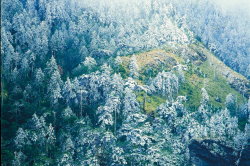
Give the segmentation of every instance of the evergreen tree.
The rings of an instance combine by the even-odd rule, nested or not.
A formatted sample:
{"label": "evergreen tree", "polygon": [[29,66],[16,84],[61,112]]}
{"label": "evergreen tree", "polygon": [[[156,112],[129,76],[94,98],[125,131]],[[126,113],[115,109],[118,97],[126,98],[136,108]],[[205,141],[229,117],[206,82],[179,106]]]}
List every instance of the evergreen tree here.
{"label": "evergreen tree", "polygon": [[198,109],[199,114],[202,121],[203,119],[204,123],[206,121],[208,117],[208,112],[209,114],[208,109],[209,109],[208,107],[209,97],[207,92],[205,88],[203,88],[201,89],[202,93],[201,104]]}
{"label": "evergreen tree", "polygon": [[231,94],[229,94],[226,96],[226,100],[225,104],[227,108],[231,113],[235,113],[237,111],[236,108],[237,110],[236,100],[235,96]]}
{"label": "evergreen tree", "polygon": [[47,129],[46,136],[47,137],[46,144],[46,149],[47,153],[49,149],[50,150],[55,143],[56,137],[55,136],[54,129],[52,125],[53,124],[50,124]]}
{"label": "evergreen tree", "polygon": [[138,72],[139,68],[137,64],[137,61],[135,56],[134,54],[131,58],[129,66],[130,74],[131,77],[135,79],[137,79],[139,75]]}
{"label": "evergreen tree", "polygon": [[112,163],[111,164],[112,166],[115,165],[126,165],[127,163],[125,157],[123,156],[124,154],[124,152],[122,148],[118,147],[116,147],[112,148],[112,150],[111,155],[112,153],[111,160]]}
{"label": "evergreen tree", "polygon": [[65,49],[66,45],[66,36],[65,38],[66,32],[64,32],[61,30],[56,30],[52,36],[51,39],[51,44],[52,50],[56,52],[63,51]]}
{"label": "evergreen tree", "polygon": [[62,91],[62,95],[64,96],[64,100],[65,99],[67,104],[70,105],[70,103],[75,97],[76,99],[76,95],[74,91],[74,83],[73,85],[68,77],[67,78],[66,83],[65,81]]}
{"label": "evergreen tree", "polygon": [[26,131],[21,128],[18,129],[18,130],[14,141],[16,146],[18,149],[22,149],[26,144],[29,144],[28,139],[28,135],[27,131]]}
{"label": "evergreen tree", "polygon": [[46,65],[46,70],[45,68],[46,72],[46,73],[48,77],[48,78],[52,76],[52,74],[56,72],[57,70],[59,72],[58,66],[54,57],[55,56],[52,56],[49,61],[48,61]]}
{"label": "evergreen tree", "polygon": [[97,115],[98,114],[99,115],[99,119],[98,122],[99,122],[101,127],[106,128],[107,128],[113,125],[114,123],[112,114],[112,110],[110,110],[110,108],[106,106],[102,106],[98,107]]}
{"label": "evergreen tree", "polygon": [[117,74],[115,73],[112,77],[111,86],[112,90],[116,93],[116,95],[122,96],[124,87],[124,82],[120,74],[121,73]]}
{"label": "evergreen tree", "polygon": [[61,83],[62,83],[59,72],[57,71],[55,71],[52,75],[50,79],[49,78],[49,82],[47,92],[49,100],[51,104],[51,106],[56,106],[58,103],[58,101],[61,97],[62,99],[61,90]]}
{"label": "evergreen tree", "polygon": [[173,97],[178,93],[179,85],[179,81],[177,76],[171,72],[166,72],[164,71],[157,74],[157,75],[152,81],[150,85],[150,90],[155,93],[157,93],[163,96],[166,96],[169,100],[173,100]]}
{"label": "evergreen tree", "polygon": [[12,163],[13,166],[22,166],[24,163],[24,159],[25,161],[26,157],[20,150],[19,152],[15,152],[14,155],[14,159]]}
{"label": "evergreen tree", "polygon": [[34,33],[34,39],[31,41],[35,42],[31,44],[32,52],[34,52],[40,59],[40,60],[44,61],[45,59],[46,54],[49,52],[49,37],[51,32],[50,31],[49,27],[47,23],[47,21],[42,21],[37,27]]}
{"label": "evergreen tree", "polygon": [[43,92],[45,80],[45,76],[41,68],[37,68],[39,69],[36,69],[35,76],[35,78],[34,83],[37,88],[38,88],[40,93]]}
{"label": "evergreen tree", "polygon": [[89,69],[87,70],[91,70],[97,65],[95,59],[91,57],[86,57],[84,62],[82,63]]}

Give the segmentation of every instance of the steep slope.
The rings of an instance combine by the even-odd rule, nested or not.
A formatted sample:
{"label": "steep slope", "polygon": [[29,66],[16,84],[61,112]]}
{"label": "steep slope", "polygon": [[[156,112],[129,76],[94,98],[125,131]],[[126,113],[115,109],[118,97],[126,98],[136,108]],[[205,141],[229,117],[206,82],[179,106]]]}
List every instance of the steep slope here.
{"label": "steep slope", "polygon": [[[187,47],[181,46],[178,48],[164,47],[161,49],[156,49],[147,52],[135,54],[136,59],[138,64],[140,76],[139,75],[138,83],[143,85],[146,84],[149,79],[156,76],[158,72],[165,70],[166,71],[170,71],[174,69],[179,65],[185,66],[185,72],[184,70],[185,79],[184,83],[180,87],[178,95],[182,95],[187,96],[187,104],[190,109],[194,111],[197,109],[200,104],[201,94],[201,88],[205,87],[209,94],[211,107],[215,109],[220,109],[224,107],[226,96],[230,93],[237,96],[237,104],[240,105],[244,103],[249,96],[249,81],[245,77],[229,68],[222,62],[218,59],[208,50],[200,43],[195,43]],[[146,103],[146,111],[149,112],[153,111],[160,103],[159,101],[164,101],[164,98],[157,96],[158,100],[154,96],[150,97],[145,101],[150,101],[151,103]],[[122,56],[124,67],[129,71],[128,67],[131,56]],[[143,102],[143,95],[144,94],[140,93],[138,99],[139,101]],[[185,54],[182,53],[185,48]]]}
{"label": "steep slope", "polygon": [[[186,96],[187,99],[185,103],[187,110],[195,114],[199,114],[199,108],[202,102],[202,88],[206,88],[209,98],[209,108],[215,113],[226,108],[226,99],[229,93],[236,97],[236,105],[239,107],[246,103],[249,97],[250,83],[245,77],[229,68],[200,43],[198,42],[188,46],[165,47],[138,54],[122,57],[124,67],[127,73],[129,72],[129,66],[131,63],[131,57],[135,58],[137,61],[139,72],[139,76],[137,80],[137,84],[139,91],[137,94],[137,98],[143,110],[152,115],[157,116],[157,112],[162,105],[169,99],[165,96],[149,93],[150,85],[152,78],[156,77],[160,71],[167,71],[176,73],[180,72],[178,70],[181,66],[184,78],[184,80],[180,85],[179,90],[176,96]],[[234,148],[230,145],[221,144],[221,141],[216,138],[207,140],[206,138],[200,139],[199,136],[197,140],[193,139],[189,146],[190,154],[190,163],[197,165],[235,165],[236,161],[241,165],[249,162],[245,153],[249,150],[249,148],[242,146],[242,157],[238,157],[234,152]],[[246,119],[239,118],[238,124],[240,129],[243,130],[246,123]],[[235,116],[238,112],[239,108],[235,110],[231,111],[231,115]]]}
{"label": "steep slope", "polygon": [[98,166],[119,165],[191,165],[190,155],[197,153],[190,153],[189,146],[193,140],[212,140],[233,149],[234,159],[245,158],[246,139],[250,138],[248,134],[250,129],[250,108],[246,108],[249,85],[249,81],[226,66],[215,58],[194,36],[185,23],[185,19],[178,15],[174,7],[166,1],[145,0],[131,1],[124,0],[115,2],[108,0],[85,0],[82,6],[74,1],[62,0],[36,1],[26,0],[3,1],[3,26],[1,27],[3,64],[2,65],[2,106],[1,123],[2,131],[1,144],[3,165],[93,165]]}

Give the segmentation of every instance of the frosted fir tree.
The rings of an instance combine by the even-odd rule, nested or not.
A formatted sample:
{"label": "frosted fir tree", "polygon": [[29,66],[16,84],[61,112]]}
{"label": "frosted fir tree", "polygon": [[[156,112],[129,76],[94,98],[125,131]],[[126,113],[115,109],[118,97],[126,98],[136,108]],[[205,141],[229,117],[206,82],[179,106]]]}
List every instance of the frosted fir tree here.
{"label": "frosted fir tree", "polygon": [[23,91],[23,96],[26,101],[30,102],[32,98],[33,94],[32,87],[29,83],[25,88],[24,93]]}
{"label": "frosted fir tree", "polygon": [[106,106],[101,106],[99,107],[98,108],[97,112],[99,119],[98,117],[98,122],[102,128],[107,128],[113,125],[114,123],[112,114],[112,110],[110,110],[110,108]]}
{"label": "frosted fir tree", "polygon": [[73,89],[75,92],[75,93],[79,92],[80,88],[81,90],[80,84],[78,78],[74,78],[76,79],[73,79],[72,83],[73,85]]}
{"label": "frosted fir tree", "polygon": [[49,149],[50,150],[53,146],[55,144],[56,140],[54,129],[55,128],[51,125],[53,124],[49,124],[48,128],[47,126],[46,135],[46,139],[47,137],[46,144],[46,149],[47,153]]}
{"label": "frosted fir tree", "polygon": [[41,60],[44,60],[45,58],[44,56],[48,53],[49,49],[49,34],[51,33],[48,25],[46,21],[42,21],[37,28],[37,30],[35,34],[35,38],[34,41],[35,42],[32,46],[32,50],[35,54],[39,56]]}
{"label": "frosted fir tree", "polygon": [[116,135],[117,124],[117,120],[119,116],[120,118],[121,114],[121,101],[118,95],[117,97],[115,94],[115,92],[110,92],[112,93],[108,96],[108,100],[106,101],[106,105],[110,108],[114,115],[114,132]]}
{"label": "frosted fir tree", "polygon": [[202,93],[201,104],[198,109],[198,112],[201,119],[199,120],[202,120],[204,122],[207,120],[209,111],[208,103],[209,101],[209,96],[205,88],[203,88],[201,89]]}
{"label": "frosted fir tree", "polygon": [[35,61],[37,57],[36,56],[32,51],[28,50],[24,55],[25,58],[27,58],[28,62],[29,69],[27,70],[33,74],[35,66]]}
{"label": "frosted fir tree", "polygon": [[157,74],[157,75],[152,81],[150,85],[150,89],[153,93],[157,93],[163,96],[166,96],[169,100],[173,100],[173,97],[178,93],[179,85],[179,80],[177,76],[171,72],[166,72],[164,71]]}
{"label": "frosted fir tree", "polygon": [[139,76],[139,72],[138,74],[139,68],[137,64],[137,61],[135,55],[133,55],[130,60],[129,66],[130,74],[129,73],[130,77],[131,77],[135,79],[137,79]]}
{"label": "frosted fir tree", "polygon": [[25,57],[23,57],[21,63],[21,69],[20,70],[23,75],[23,76],[27,77],[30,69],[29,66],[28,59]]}
{"label": "frosted fir tree", "polygon": [[86,57],[84,63],[83,61],[83,65],[87,67],[89,69],[87,70],[91,70],[95,68],[97,64],[94,58],[90,57]]}
{"label": "frosted fir tree", "polygon": [[58,101],[61,97],[62,99],[61,91],[61,87],[63,82],[62,82],[59,70],[55,59],[53,55],[50,60],[47,62],[45,71],[46,71],[48,85],[47,90],[47,95],[49,99],[50,104],[56,106],[58,103]]}
{"label": "frosted fir tree", "polygon": [[56,60],[53,55],[52,56],[48,62],[46,64],[46,69],[45,67],[46,74],[49,76],[47,77],[51,77],[54,72],[57,71],[59,72],[58,66]]}
{"label": "frosted fir tree", "polygon": [[105,103],[105,106],[101,107],[98,108],[98,112],[97,112],[99,119],[98,121],[102,127],[108,128],[108,126],[113,126],[114,130],[113,129],[114,133],[116,133],[117,125],[117,119],[121,114],[120,110],[121,106],[121,102],[119,97],[114,94],[116,93],[112,92],[111,92],[109,96],[108,95],[107,99]]}
{"label": "frosted fir tree", "polygon": [[36,153],[34,154],[41,155],[48,155],[48,157],[51,157],[49,153],[48,153],[54,145],[55,141],[54,129],[51,125],[47,126],[45,120],[43,116],[39,117],[35,114],[34,113],[31,120],[27,123],[25,124],[26,128],[25,130],[21,129],[18,130],[17,135],[17,136],[14,141],[18,146],[17,148],[19,152],[25,152],[25,155],[32,156],[34,156],[27,153],[27,149],[31,149],[32,148]]}
{"label": "frosted fir tree", "polygon": [[61,111],[61,116],[62,120],[67,122],[68,120],[74,116],[74,114],[72,110],[68,105],[65,109],[63,109],[62,113]]}
{"label": "frosted fir tree", "polygon": [[[75,22],[71,21],[69,22],[68,35],[67,37],[68,39],[71,43],[70,42],[71,47],[75,49],[79,49],[80,41],[78,37],[79,35],[79,29]],[[79,56],[79,57],[83,57],[80,53]],[[65,44],[68,45],[68,44],[69,43]],[[82,58],[81,61],[83,60]],[[85,56],[86,58],[86,55]]]}
{"label": "frosted fir tree", "polygon": [[158,113],[160,118],[161,118],[170,126],[174,127],[176,119],[177,119],[177,111],[175,107],[175,106],[168,102],[165,103],[160,105],[157,110],[159,111],[157,111]]}
{"label": "frosted fir tree", "polygon": [[76,94],[74,90],[74,83],[73,85],[68,77],[67,78],[66,82],[65,82],[62,90],[62,94],[64,98],[66,101],[67,105],[70,105],[70,102],[73,101],[74,98],[76,98]]}
{"label": "frosted fir tree", "polygon": [[113,133],[109,131],[105,131],[102,135],[101,139],[100,140],[102,148],[104,148],[104,151],[108,151],[109,152],[112,148],[113,147],[115,146],[115,143],[117,140]]}
{"label": "frosted fir tree", "polygon": [[1,30],[2,34],[1,32],[1,52],[3,56],[4,54],[3,59],[3,64],[2,64],[6,74],[10,74],[10,72],[13,68],[14,66],[13,62],[14,56],[18,55],[15,52],[13,45],[11,43],[13,37],[12,36],[10,33],[11,32],[6,31],[4,27]]}
{"label": "frosted fir tree", "polygon": [[35,76],[35,82],[34,82],[36,87],[40,90],[38,91],[41,92],[42,91],[44,86],[45,76],[41,68],[37,68],[39,69],[36,69]]}
{"label": "frosted fir tree", "polygon": [[124,92],[125,94],[123,102],[124,105],[122,113],[124,118],[126,117],[133,112],[138,112],[140,111],[139,104],[137,101],[136,96],[131,89],[127,88],[125,88],[125,92]]}
{"label": "frosted fir tree", "polygon": [[[87,86],[88,84],[89,88],[87,96],[89,98],[88,103],[91,103],[96,102],[102,100],[103,100],[102,97],[103,96],[100,92],[99,89],[102,84],[100,82],[99,75],[97,74],[93,74],[89,76],[84,77],[86,78]],[[107,95],[106,93],[105,95]]]}
{"label": "frosted fir tree", "polygon": [[[24,146],[27,148],[31,148],[31,147],[36,149],[38,153],[43,153],[47,154],[49,150],[51,150],[55,143],[56,137],[55,135],[53,126],[51,124],[47,126],[45,120],[43,116],[39,117],[35,114],[33,114],[32,118],[26,126],[27,126],[27,129],[25,130],[21,130],[23,129],[18,130],[17,135],[15,142],[19,144],[18,146],[23,146],[19,148],[21,148]],[[24,140],[25,144],[23,142]]]}
{"label": "frosted fir tree", "polygon": [[14,140],[15,145],[18,149],[22,149],[26,144],[29,144],[28,136],[28,132],[24,130],[21,128],[20,127],[17,131],[16,136]]}
{"label": "frosted fir tree", "polygon": [[122,165],[126,165],[127,163],[126,159],[125,158],[123,149],[119,147],[112,147],[111,160],[111,166]]}
{"label": "frosted fir tree", "polygon": [[32,127],[31,125],[30,128],[33,129],[29,131],[29,137],[33,145],[39,145],[37,146],[41,147],[45,148],[46,142],[46,123],[43,117],[41,115],[40,119],[36,114],[33,114],[31,121],[31,123]]}
{"label": "frosted fir tree", "polygon": [[91,49],[92,51],[97,50],[98,50],[99,43],[101,40],[99,34],[95,31],[93,31],[91,37],[92,35],[91,40],[91,44],[90,42]]}
{"label": "frosted fir tree", "polygon": [[23,165],[26,158],[27,157],[23,154],[25,153],[22,153],[20,150],[19,152],[14,152],[14,158],[13,163],[12,161],[13,166],[22,166]]}
{"label": "frosted fir tree", "polygon": [[229,139],[227,138],[233,139],[237,134],[239,130],[238,127],[238,120],[236,117],[232,117],[230,116],[230,112],[226,109],[224,109],[219,112],[213,115],[207,123],[209,130],[208,132],[210,137],[225,141]]}
{"label": "frosted fir tree", "polygon": [[111,75],[112,69],[113,68],[109,67],[111,66],[106,63],[104,63],[101,67],[102,76],[107,77]]}
{"label": "frosted fir tree", "polygon": [[57,164],[61,166],[68,166],[73,165],[73,156],[69,155],[71,154],[64,153],[59,157],[61,158],[57,159]]}
{"label": "frosted fir tree", "polygon": [[74,144],[71,138],[71,136],[68,136],[64,142],[62,146],[62,152],[67,154],[71,154],[69,155],[73,156],[75,148]]}
{"label": "frosted fir tree", "polygon": [[66,46],[66,38],[65,36],[66,32],[64,32],[61,30],[56,30],[52,36],[51,39],[51,44],[52,50],[56,52],[64,50]]}
{"label": "frosted fir tree", "polygon": [[122,66],[122,58],[119,56],[117,56],[114,60],[113,65],[114,63],[114,67],[116,70],[117,71],[121,70],[120,69],[121,64]]}
{"label": "frosted fir tree", "polygon": [[111,86],[112,90],[118,95],[121,96],[124,88],[124,81],[121,76],[120,73],[118,74],[115,73],[112,77]]}
{"label": "frosted fir tree", "polygon": [[37,12],[35,8],[35,2],[31,0],[27,0],[26,5],[26,7],[30,15],[36,16]]}
{"label": "frosted fir tree", "polygon": [[225,104],[227,109],[232,113],[236,113],[237,109],[236,111],[237,108],[236,97],[232,94],[231,93],[227,95],[226,98]]}
{"label": "frosted fir tree", "polygon": [[96,166],[100,166],[97,156],[95,156],[95,154],[91,151],[93,150],[87,150],[87,152],[85,156],[83,162],[82,160],[81,165],[87,165]]}
{"label": "frosted fir tree", "polygon": [[89,52],[85,45],[84,45],[80,47],[80,51],[79,52],[81,55],[81,59],[84,60],[84,58],[88,57],[89,56]]}
{"label": "frosted fir tree", "polygon": [[79,108],[80,106],[79,115],[80,117],[83,116],[83,105],[89,102],[87,101],[88,91],[82,86],[80,86],[78,79],[75,79],[73,82],[74,88],[73,86],[74,93],[75,91],[76,97],[74,99],[74,104],[78,106]]}
{"label": "frosted fir tree", "polygon": [[16,29],[16,36],[18,36],[18,40],[19,40],[21,46],[25,46],[23,45],[28,44],[30,46],[32,45],[31,41],[32,39],[31,22],[34,20],[28,15],[27,11],[24,11],[24,12],[17,14],[14,15],[13,20],[13,27],[15,31]]}
{"label": "frosted fir tree", "polygon": [[249,116],[248,122],[245,126],[245,128],[244,133],[237,134],[234,139],[234,143],[236,144],[236,147],[239,152],[238,158],[236,162],[236,164],[237,166],[239,165],[241,160],[242,160],[242,156],[243,152],[247,147],[250,137],[250,126],[249,121],[250,123],[250,118]]}
{"label": "frosted fir tree", "polygon": [[132,144],[131,146],[135,145],[138,146],[142,146],[146,145],[149,141],[147,134],[151,131],[150,127],[151,128],[149,124],[145,124],[145,122],[147,118],[141,111],[139,107],[139,104],[136,99],[136,95],[133,93],[131,89],[127,88],[125,90],[125,94],[123,102],[123,119],[121,128],[119,130],[119,137],[121,137],[125,136],[127,142],[128,142]]}
{"label": "frosted fir tree", "polygon": [[102,88],[104,99],[106,99],[107,98],[109,93],[110,93],[111,89],[110,85],[112,81],[111,78],[111,74],[112,70],[110,66],[105,63],[105,64],[101,66],[101,73],[98,80],[100,84],[99,86]]}
{"label": "frosted fir tree", "polygon": [[62,81],[60,77],[60,75],[57,69],[52,75],[50,79],[49,78],[49,82],[47,92],[49,99],[50,102],[52,106],[56,106],[58,103],[58,101],[61,97],[62,99],[61,91],[61,87]]}

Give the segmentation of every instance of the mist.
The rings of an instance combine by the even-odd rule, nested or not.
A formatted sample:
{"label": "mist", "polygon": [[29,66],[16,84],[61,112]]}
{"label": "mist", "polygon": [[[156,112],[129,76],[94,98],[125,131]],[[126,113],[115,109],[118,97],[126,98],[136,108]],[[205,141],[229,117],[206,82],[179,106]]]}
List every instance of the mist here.
{"label": "mist", "polygon": [[250,1],[248,0],[214,0],[216,4],[217,3],[218,4],[225,9],[229,10],[242,9],[250,9]]}

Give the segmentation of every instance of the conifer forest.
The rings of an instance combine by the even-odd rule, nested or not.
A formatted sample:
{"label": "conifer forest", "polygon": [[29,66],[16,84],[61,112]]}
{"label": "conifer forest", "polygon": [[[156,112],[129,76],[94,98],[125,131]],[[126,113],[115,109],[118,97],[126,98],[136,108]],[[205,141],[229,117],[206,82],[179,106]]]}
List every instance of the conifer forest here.
{"label": "conifer forest", "polygon": [[[230,0],[226,1],[220,0],[1,0],[1,166],[250,166],[250,2],[246,0]],[[231,1],[237,1],[237,8],[236,3],[228,7]]]}

